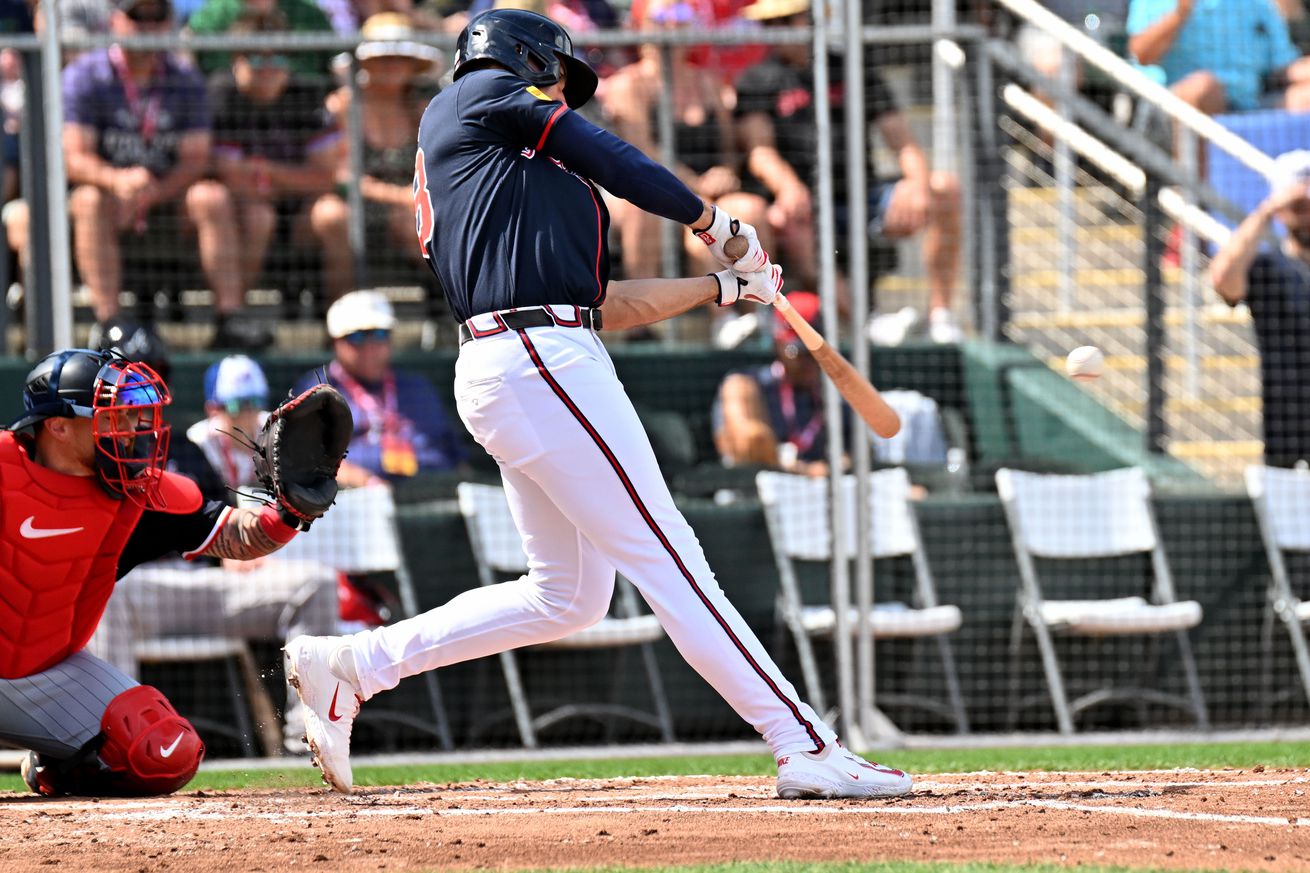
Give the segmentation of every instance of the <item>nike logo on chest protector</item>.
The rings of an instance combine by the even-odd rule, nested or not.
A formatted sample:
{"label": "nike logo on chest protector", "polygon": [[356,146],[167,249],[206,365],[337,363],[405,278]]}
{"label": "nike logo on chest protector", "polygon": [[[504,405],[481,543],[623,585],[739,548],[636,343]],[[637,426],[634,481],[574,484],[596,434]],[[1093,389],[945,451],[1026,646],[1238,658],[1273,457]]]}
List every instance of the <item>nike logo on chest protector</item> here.
{"label": "nike logo on chest protector", "polygon": [[20,535],[27,539],[41,539],[62,536],[82,531],[84,527],[60,528],[37,528],[34,523],[37,517],[33,515],[26,518],[20,527]]}

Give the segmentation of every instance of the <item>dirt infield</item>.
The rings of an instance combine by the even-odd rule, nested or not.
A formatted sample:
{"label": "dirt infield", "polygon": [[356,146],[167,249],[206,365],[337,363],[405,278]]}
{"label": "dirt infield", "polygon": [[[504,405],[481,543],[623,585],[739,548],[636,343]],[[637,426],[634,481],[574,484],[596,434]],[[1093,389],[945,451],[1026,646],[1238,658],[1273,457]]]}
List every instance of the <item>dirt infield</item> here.
{"label": "dirt infield", "polygon": [[989,773],[922,777],[907,799],[873,802],[784,802],[774,797],[772,779],[692,777],[437,785],[365,789],[347,799],[317,790],[195,792],[154,800],[45,800],[0,793],[0,870],[228,871],[373,870],[682,864],[755,859],[838,860],[911,859],[949,861],[980,860],[1287,871],[1310,869],[1310,770],[1257,770],[1165,771],[1130,773]]}

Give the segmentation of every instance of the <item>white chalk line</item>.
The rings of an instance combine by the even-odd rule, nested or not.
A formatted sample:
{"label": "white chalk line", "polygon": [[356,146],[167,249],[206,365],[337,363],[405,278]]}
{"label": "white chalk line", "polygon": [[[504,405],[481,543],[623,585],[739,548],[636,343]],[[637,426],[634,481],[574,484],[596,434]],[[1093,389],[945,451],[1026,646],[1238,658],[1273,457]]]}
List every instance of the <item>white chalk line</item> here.
{"label": "white chalk line", "polygon": [[[397,807],[348,805],[334,810],[243,811],[234,807],[221,810],[182,809],[159,802],[120,804],[100,810],[89,810],[84,806],[74,808],[85,818],[116,821],[140,821],[261,820],[287,823],[310,819],[366,817],[470,817],[607,814],[611,815],[689,813],[704,815],[777,814],[811,816],[843,816],[888,817],[926,815],[958,815],[973,812],[1006,811],[1027,807],[1052,809],[1102,815],[1281,828],[1310,826],[1310,818],[1208,813],[1118,805],[1104,806],[1043,799],[1019,799],[1015,800],[926,806],[833,806],[817,803],[717,806],[679,804],[647,806],[635,805],[556,806],[552,807],[472,809],[436,809],[414,806]],[[39,811],[49,812],[54,805],[42,804]]]}

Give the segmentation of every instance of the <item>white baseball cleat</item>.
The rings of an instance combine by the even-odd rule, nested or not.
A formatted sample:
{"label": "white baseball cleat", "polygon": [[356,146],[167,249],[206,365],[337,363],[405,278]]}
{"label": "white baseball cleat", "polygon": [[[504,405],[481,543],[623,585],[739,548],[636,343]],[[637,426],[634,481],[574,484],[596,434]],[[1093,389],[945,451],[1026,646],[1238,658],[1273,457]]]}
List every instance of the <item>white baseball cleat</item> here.
{"label": "white baseball cleat", "polygon": [[832,742],[820,753],[799,752],[778,759],[777,795],[783,799],[884,798],[902,796],[912,789],[912,781],[909,775],[899,770],[869,762],[847,750],[836,742]]}
{"label": "white baseball cleat", "polygon": [[304,718],[306,738],[316,766],[320,768],[324,779],[339,793],[350,794],[353,784],[353,776],[349,758],[351,729],[362,702],[358,686],[334,673],[329,666],[330,655],[344,643],[339,637],[300,636],[289,642],[283,650],[286,677],[304,704]]}

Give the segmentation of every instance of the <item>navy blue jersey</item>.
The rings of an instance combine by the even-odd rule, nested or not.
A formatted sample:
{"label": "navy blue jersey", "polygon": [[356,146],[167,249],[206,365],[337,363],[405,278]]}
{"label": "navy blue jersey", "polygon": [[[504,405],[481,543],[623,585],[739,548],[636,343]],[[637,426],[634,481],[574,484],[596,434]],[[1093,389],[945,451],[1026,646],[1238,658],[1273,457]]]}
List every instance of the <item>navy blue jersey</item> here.
{"label": "navy blue jersey", "polygon": [[470,72],[439,93],[427,107],[420,126],[415,175],[416,223],[420,244],[457,320],[464,321],[476,314],[508,308],[549,304],[602,305],[608,280],[608,213],[597,185],[647,211],[689,225],[701,215],[703,203],[674,175],[632,146],[592,124],[506,70],[486,69]]}

